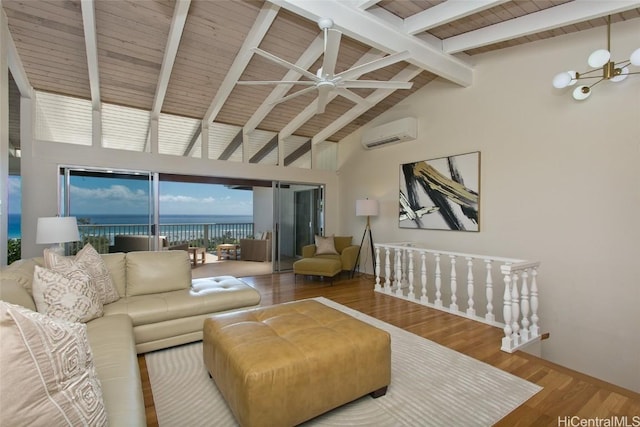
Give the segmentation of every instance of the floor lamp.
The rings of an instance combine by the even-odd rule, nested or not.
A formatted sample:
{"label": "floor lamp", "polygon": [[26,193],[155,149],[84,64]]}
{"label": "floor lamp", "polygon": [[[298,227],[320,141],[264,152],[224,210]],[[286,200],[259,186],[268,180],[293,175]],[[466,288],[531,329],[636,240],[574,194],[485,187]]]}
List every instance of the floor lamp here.
{"label": "floor lamp", "polygon": [[376,268],[376,261],[374,253],[373,239],[370,224],[370,217],[378,215],[379,211],[378,200],[363,199],[363,200],[356,200],[356,216],[366,216],[367,218],[366,225],[362,237],[355,264],[354,265],[351,276],[353,277],[355,270],[358,265],[362,248],[365,238],[368,232],[373,268],[374,275]]}

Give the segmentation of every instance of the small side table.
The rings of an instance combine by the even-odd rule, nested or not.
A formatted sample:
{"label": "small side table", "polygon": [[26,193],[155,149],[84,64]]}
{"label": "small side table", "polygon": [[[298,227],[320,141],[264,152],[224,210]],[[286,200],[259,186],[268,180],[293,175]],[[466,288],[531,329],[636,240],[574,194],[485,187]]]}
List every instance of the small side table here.
{"label": "small side table", "polygon": [[228,255],[230,259],[232,253],[236,261],[238,258],[238,254],[240,246],[237,244],[221,244],[217,245],[217,254],[219,261],[221,258],[223,253],[229,254]]}
{"label": "small side table", "polygon": [[192,264],[194,267],[197,266],[198,259],[198,255],[200,255],[200,259],[199,259],[203,265],[205,263],[206,253],[206,248],[202,247],[189,247],[188,250],[192,259]]}

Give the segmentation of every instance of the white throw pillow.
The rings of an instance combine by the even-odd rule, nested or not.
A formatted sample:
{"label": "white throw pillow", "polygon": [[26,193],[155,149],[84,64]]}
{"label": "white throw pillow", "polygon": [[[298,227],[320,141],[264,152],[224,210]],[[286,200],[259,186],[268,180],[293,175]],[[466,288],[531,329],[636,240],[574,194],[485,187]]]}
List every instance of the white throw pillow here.
{"label": "white throw pillow", "polygon": [[333,235],[325,237],[320,236],[316,235],[315,238],[316,251],[315,255],[325,255],[329,254],[338,255],[338,253],[335,247],[334,237]]}
{"label": "white throw pillow", "polygon": [[81,270],[76,270],[64,275],[58,272],[41,267],[35,266],[33,282],[33,296],[38,312],[70,322],[85,322],[103,315],[103,307],[98,293],[89,275]]}
{"label": "white throw pillow", "polygon": [[107,304],[118,300],[120,297],[116,289],[106,264],[98,252],[94,249],[89,242],[76,254],[75,258],[62,256],[52,251],[45,249],[44,253],[45,265],[48,268],[61,273],[66,276],[71,272],[80,269],[86,271],[91,278],[100,296],[102,304]]}
{"label": "white throw pillow", "polygon": [[21,425],[62,426],[107,426],[107,417],[101,387],[96,371],[84,324],[66,322],[37,313],[19,306],[0,301],[0,335],[2,339],[2,350],[0,359],[0,425]]}

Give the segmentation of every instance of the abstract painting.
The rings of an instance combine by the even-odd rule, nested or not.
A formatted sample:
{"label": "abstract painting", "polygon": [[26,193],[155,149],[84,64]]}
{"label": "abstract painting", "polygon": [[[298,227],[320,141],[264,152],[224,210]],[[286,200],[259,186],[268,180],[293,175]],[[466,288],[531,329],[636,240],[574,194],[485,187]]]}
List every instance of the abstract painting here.
{"label": "abstract painting", "polygon": [[464,231],[479,231],[480,159],[480,152],[473,152],[464,154],[403,164],[400,167],[399,226],[405,228],[432,229]]}

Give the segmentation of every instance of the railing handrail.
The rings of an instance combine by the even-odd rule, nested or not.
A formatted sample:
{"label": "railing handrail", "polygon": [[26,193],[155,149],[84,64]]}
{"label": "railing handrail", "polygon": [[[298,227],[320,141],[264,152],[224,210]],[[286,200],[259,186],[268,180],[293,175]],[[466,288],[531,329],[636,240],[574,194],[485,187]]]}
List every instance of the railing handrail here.
{"label": "railing handrail", "polygon": [[[538,311],[539,301],[539,292],[537,281],[539,261],[529,261],[517,259],[430,249],[416,242],[375,243],[375,291],[390,295],[502,328],[504,332],[501,349],[508,352],[512,352],[530,343],[541,339]],[[498,302],[493,300],[502,294],[502,307],[503,323],[497,319],[494,309]],[[494,280],[493,271],[497,271],[502,275],[502,281]],[[477,297],[486,306],[476,304]],[[467,270],[465,275],[459,274],[462,269]],[[457,262],[461,258],[467,262]],[[446,278],[450,287],[446,288]],[[482,262],[482,268],[476,262]],[[484,288],[476,291],[478,287]],[[483,293],[486,299],[482,299]]]}
{"label": "railing handrail", "polygon": [[410,242],[398,242],[394,243],[374,243],[374,247],[386,247],[403,250],[408,249],[418,249],[433,254],[471,258],[496,261],[511,264],[529,263],[530,261],[514,258],[484,255],[460,252],[432,249],[425,247],[420,243]]}

